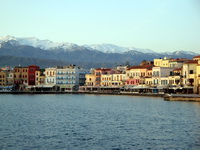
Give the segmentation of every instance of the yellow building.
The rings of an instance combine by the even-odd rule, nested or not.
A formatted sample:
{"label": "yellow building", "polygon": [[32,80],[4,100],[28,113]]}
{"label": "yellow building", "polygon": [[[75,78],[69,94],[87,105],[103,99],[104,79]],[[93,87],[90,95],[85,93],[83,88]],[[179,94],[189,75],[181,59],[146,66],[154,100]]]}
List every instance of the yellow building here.
{"label": "yellow building", "polygon": [[7,85],[6,78],[6,73],[0,70],[0,86],[6,86]]}
{"label": "yellow building", "polygon": [[112,79],[112,86],[124,86],[126,83],[126,74],[122,74],[121,73],[117,74],[113,74]]}
{"label": "yellow building", "polygon": [[176,68],[178,69],[174,69],[172,73],[173,74],[170,74],[168,78],[169,82],[169,85],[174,86],[180,86],[181,84],[181,79],[182,69],[180,68]]}
{"label": "yellow building", "polygon": [[194,92],[195,93],[200,94],[200,61],[198,61],[197,70],[196,76],[195,79]]}
{"label": "yellow building", "polygon": [[101,77],[101,81],[100,85],[103,86],[112,86],[112,78],[113,78],[112,74],[102,74]]}
{"label": "yellow building", "polygon": [[153,85],[152,82],[152,77],[146,77],[144,81],[145,81],[145,85],[148,86],[152,86]]}
{"label": "yellow building", "polygon": [[169,59],[165,57],[164,58],[164,59],[159,58],[161,59],[154,59],[154,66],[163,67],[170,67],[170,59]]}
{"label": "yellow building", "polygon": [[96,79],[96,75],[94,74],[86,74],[85,77],[86,78],[85,85],[88,86],[95,86]]}
{"label": "yellow building", "polygon": [[37,85],[44,85],[45,83],[45,77],[44,72],[40,70],[41,71],[36,71],[35,73],[35,77],[36,79],[35,78],[36,84]]}
{"label": "yellow building", "polygon": [[28,67],[15,67],[14,70],[14,83],[17,85],[24,84],[28,84]]}
{"label": "yellow building", "polygon": [[198,64],[196,66],[196,73],[194,79],[194,93],[200,94],[200,55],[198,56],[196,56],[192,59],[198,61]]}
{"label": "yellow building", "polygon": [[[146,81],[145,82],[145,78],[151,78],[152,76],[152,69],[153,65],[148,65],[146,66],[133,66],[128,69],[126,73],[127,77],[127,84],[130,84],[130,81],[128,80],[139,80],[139,84],[144,85]],[[148,82],[149,84],[149,81]]]}
{"label": "yellow building", "polygon": [[154,59],[154,66],[161,66],[162,64],[162,59],[161,58],[159,59]]}
{"label": "yellow building", "polygon": [[45,84],[48,85],[52,86],[56,85],[56,68],[45,68],[44,75],[45,73]]}
{"label": "yellow building", "polygon": [[10,86],[14,85],[14,71],[7,71],[7,85]]}
{"label": "yellow building", "polygon": [[198,61],[196,60],[191,60],[187,61],[184,65],[183,63],[182,72],[182,82],[183,88],[186,92],[187,90],[187,93],[197,93],[197,71]]}

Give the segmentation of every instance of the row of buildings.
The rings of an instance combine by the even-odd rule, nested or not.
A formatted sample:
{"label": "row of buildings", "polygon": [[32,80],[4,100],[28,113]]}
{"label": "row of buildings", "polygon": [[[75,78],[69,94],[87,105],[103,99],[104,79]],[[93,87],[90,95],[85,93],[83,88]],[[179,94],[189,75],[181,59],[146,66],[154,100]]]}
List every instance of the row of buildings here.
{"label": "row of buildings", "polygon": [[13,69],[9,67],[2,68],[0,72],[0,89],[5,89],[6,91],[6,88],[11,89],[11,88],[15,90],[68,90],[66,89],[71,90],[74,88],[78,89],[78,86],[81,86],[85,84],[85,74],[90,73],[86,70],[81,68],[74,65],[64,66],[59,66],[52,68],[50,68],[40,69],[40,67],[35,65],[30,65],[32,66],[24,67],[18,66],[13,68]]}
{"label": "row of buildings", "polygon": [[125,66],[115,70],[111,69],[95,69],[93,73],[86,75],[86,86],[81,88],[83,90],[95,90],[99,87],[107,87],[107,89],[112,90],[113,87],[115,90],[118,88],[125,91],[142,92],[150,92],[159,93],[157,92],[163,93],[167,92],[186,93],[200,93],[200,56],[195,56],[192,60],[184,59],[171,59],[173,58],[156,59],[152,62],[148,61],[144,61],[138,66],[133,66],[129,67]]}
{"label": "row of buildings", "polygon": [[195,56],[192,60],[184,59],[171,59],[173,58],[154,59],[154,61],[143,61],[140,65],[136,66],[119,66],[115,68],[100,68],[88,70],[78,67],[74,65],[64,66],[59,66],[51,68],[40,69],[40,67],[33,65],[26,67],[14,67],[14,69],[8,68],[2,68],[0,72],[0,84],[1,88],[7,88],[13,87],[17,90],[55,90],[64,91],[68,90],[91,91],[107,91],[111,92],[116,91],[139,92],[146,92],[163,93],[167,92],[186,93],[200,93],[200,56]]}

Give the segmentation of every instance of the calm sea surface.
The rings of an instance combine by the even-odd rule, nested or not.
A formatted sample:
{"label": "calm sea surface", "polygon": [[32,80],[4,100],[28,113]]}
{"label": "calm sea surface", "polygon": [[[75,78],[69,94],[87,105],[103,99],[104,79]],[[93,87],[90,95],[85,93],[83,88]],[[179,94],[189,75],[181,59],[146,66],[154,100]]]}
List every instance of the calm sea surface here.
{"label": "calm sea surface", "polygon": [[134,97],[130,96],[82,95],[0,95],[0,149],[55,149],[99,150],[147,149],[200,149],[200,103],[184,102],[171,102],[165,101],[161,98]]}

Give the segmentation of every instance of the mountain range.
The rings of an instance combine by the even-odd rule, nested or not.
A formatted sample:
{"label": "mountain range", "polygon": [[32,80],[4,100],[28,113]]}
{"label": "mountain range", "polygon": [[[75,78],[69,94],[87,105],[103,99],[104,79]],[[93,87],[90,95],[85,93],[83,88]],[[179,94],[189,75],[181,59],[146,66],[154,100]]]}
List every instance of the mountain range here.
{"label": "mountain range", "polygon": [[[36,64],[42,67],[51,67],[57,65],[61,65],[73,63],[87,68],[96,67],[112,67],[118,65],[123,65],[128,62],[132,65],[137,65],[143,60],[152,60],[156,58],[164,57],[177,58],[188,58],[190,59],[195,56],[200,54],[189,51],[183,51],[165,52],[159,53],[149,49],[143,49],[131,47],[124,47],[111,44],[106,44],[80,45],[71,43],[63,42],[53,42],[49,40],[40,40],[34,37],[23,38],[19,38],[11,36],[0,36],[0,55],[2,58],[6,56],[7,60],[3,59],[0,59],[0,65],[4,64],[8,64],[14,66],[19,63],[14,63],[18,60],[22,60],[21,65]],[[12,58],[12,63],[10,63],[9,57]]]}

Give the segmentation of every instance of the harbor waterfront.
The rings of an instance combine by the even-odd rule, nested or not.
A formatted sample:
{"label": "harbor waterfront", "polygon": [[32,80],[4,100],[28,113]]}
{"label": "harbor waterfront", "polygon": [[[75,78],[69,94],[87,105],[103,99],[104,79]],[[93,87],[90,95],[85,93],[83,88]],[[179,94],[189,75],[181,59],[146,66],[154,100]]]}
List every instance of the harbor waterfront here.
{"label": "harbor waterfront", "polygon": [[194,94],[167,94],[149,93],[144,93],[126,92],[115,92],[111,91],[111,92],[89,91],[0,91],[0,94],[83,94],[81,95],[85,94],[102,95],[119,95],[134,96],[157,97],[162,97],[164,100],[169,101],[178,101],[195,102],[200,102],[200,95]]}
{"label": "harbor waterfront", "polygon": [[192,103],[163,101],[162,97],[151,97],[116,95],[58,94],[0,94],[0,118],[1,122],[0,127],[0,149],[114,149],[188,149],[200,149],[200,103]]}
{"label": "harbor waterfront", "polygon": [[30,92],[41,91],[41,92],[45,91],[49,92],[54,91],[58,92],[74,91],[83,92],[118,93],[131,92],[135,93],[164,94],[200,94],[200,55],[196,56],[191,59],[175,58],[177,59],[164,57],[163,59],[155,59],[152,61],[142,61],[140,65],[134,66],[127,65],[123,66],[122,65],[111,68],[90,68],[90,70],[82,68],[73,64],[66,66],[58,66],[49,68],[45,68],[41,69],[39,66],[33,65],[27,66],[25,67],[17,66],[13,68],[9,67],[0,68],[0,91],[20,91]]}

